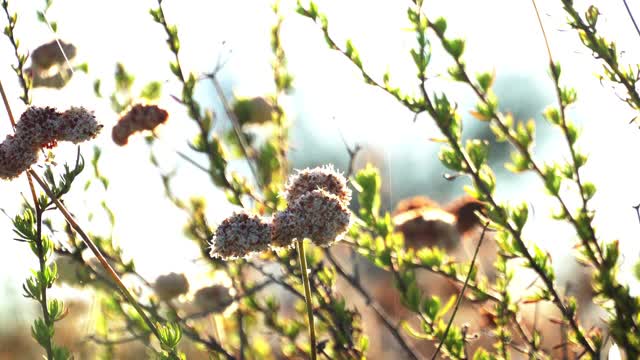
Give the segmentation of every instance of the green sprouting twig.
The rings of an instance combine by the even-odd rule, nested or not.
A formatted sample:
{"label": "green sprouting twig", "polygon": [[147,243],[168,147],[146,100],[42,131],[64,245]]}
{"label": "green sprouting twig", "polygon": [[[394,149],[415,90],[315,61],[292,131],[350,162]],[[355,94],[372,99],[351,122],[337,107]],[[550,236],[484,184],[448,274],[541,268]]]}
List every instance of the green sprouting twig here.
{"label": "green sprouting twig", "polygon": [[316,336],[314,323],[313,306],[313,301],[311,294],[308,272],[303,240],[295,240],[302,280],[304,288],[306,307],[308,318],[308,324],[310,347],[311,359],[314,360],[317,358],[316,351]]}
{"label": "green sprouting twig", "polygon": [[181,64],[179,55],[180,43],[176,27],[167,23],[162,5],[162,0],[157,0],[158,8],[149,10],[153,19],[162,26],[167,36],[167,43],[175,61],[170,62],[170,67],[172,72],[180,82],[182,86],[182,94],[179,101],[187,107],[189,116],[195,121],[199,129],[200,135],[200,140],[210,163],[209,174],[213,182],[221,185],[225,188],[230,191],[236,204],[242,206],[241,191],[234,186],[225,173],[226,167],[225,159],[217,158],[222,156],[218,150],[219,144],[214,144],[209,138],[212,119],[202,115],[200,104],[194,99],[194,91],[196,83],[196,78],[192,75],[186,76]]}
{"label": "green sprouting twig", "polygon": [[[527,248],[519,230],[510,223],[506,209],[498,204],[492,193],[495,186],[495,181],[490,170],[485,166],[476,166],[460,143],[460,125],[456,109],[451,107],[445,95],[437,96],[433,99],[428,96],[425,86],[421,85],[423,99],[417,100],[403,97],[396,91],[389,91],[386,86],[381,85],[372,80],[372,77],[363,70],[361,61],[352,45],[347,44],[347,50],[339,49],[328,33],[328,23],[325,16],[319,13],[317,7],[313,4],[308,10],[298,5],[298,12],[320,24],[328,44],[332,49],[340,51],[344,55],[357,67],[362,71],[366,83],[382,88],[386,90],[413,111],[418,112],[426,111],[435,121],[451,147],[450,153],[459,167],[458,171],[464,171],[471,177],[479,195],[491,208],[496,209],[492,213],[492,220],[501,225],[514,239],[523,256],[529,265],[542,279],[554,302],[571,324],[572,329],[583,336],[578,336],[581,343],[586,349],[591,349],[590,353],[595,353],[591,345],[585,338],[577,322],[563,301],[555,287],[552,279],[546,268],[536,261],[533,255]],[[458,60],[463,52],[463,42],[448,42],[448,52]]]}
{"label": "green sprouting twig", "polygon": [[623,69],[619,63],[618,55],[615,43],[607,40],[596,32],[596,25],[599,13],[597,8],[590,6],[585,15],[586,22],[574,7],[572,0],[561,0],[565,11],[569,16],[569,25],[576,30],[583,44],[592,51],[595,58],[603,61],[604,75],[599,76],[602,78],[607,77],[610,81],[622,85],[625,89],[628,96],[624,101],[634,110],[640,111],[640,94],[635,86],[638,80],[638,72],[637,65],[635,72],[630,66],[628,70]]}
{"label": "green sprouting twig", "polygon": [[19,53],[19,42],[16,38],[14,32],[17,20],[17,14],[10,14],[8,7],[8,0],[2,0],[1,4],[5,13],[8,23],[4,30],[4,33],[10,41],[13,48],[15,57],[18,63],[13,69],[18,77],[23,93],[23,95],[19,98],[28,106],[31,102],[30,92],[31,82],[24,70],[24,66],[28,57]]}
{"label": "green sprouting twig", "polygon": [[[36,244],[36,250],[39,263],[40,273],[44,273],[46,266],[46,254],[43,246],[42,231],[42,217],[43,211],[38,200],[31,175],[27,172],[27,178],[32,199],[33,199],[36,218],[36,237],[34,240]],[[42,283],[40,275],[36,279],[41,287],[40,292],[40,299],[35,299],[40,302],[43,314],[44,321],[47,329],[53,329],[53,320],[50,315],[47,297],[47,291],[48,285]],[[0,82],[0,93],[11,124],[13,129],[15,129],[16,123],[1,81]],[[48,359],[53,359],[53,346],[51,336],[46,336],[43,346],[46,350]],[[4,2],[3,5],[6,11],[6,5]]]}

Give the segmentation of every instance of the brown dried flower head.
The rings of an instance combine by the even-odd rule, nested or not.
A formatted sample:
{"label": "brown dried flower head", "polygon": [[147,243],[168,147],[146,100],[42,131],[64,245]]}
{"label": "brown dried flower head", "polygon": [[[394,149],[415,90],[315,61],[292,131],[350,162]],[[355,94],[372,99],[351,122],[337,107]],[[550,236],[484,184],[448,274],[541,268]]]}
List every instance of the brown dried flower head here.
{"label": "brown dried flower head", "polygon": [[158,125],[167,121],[168,117],[168,113],[164,110],[155,105],[145,105],[137,104],[130,109],[124,116],[120,118],[118,122],[112,129],[112,140],[118,145],[123,146],[128,143],[128,139],[133,133],[145,130],[154,130]]}
{"label": "brown dried flower head", "polygon": [[216,258],[220,258],[224,260],[247,257],[254,254],[268,249],[271,241],[271,229],[270,224],[258,216],[242,212],[237,213],[226,219],[218,226],[212,240],[210,256]]}
{"label": "brown dried flower head", "polygon": [[272,218],[271,227],[272,235],[271,246],[274,248],[288,248],[292,246],[294,240],[301,237],[302,233],[302,228],[301,217],[289,209],[284,211],[275,213]]}
{"label": "brown dried flower head", "polygon": [[325,166],[301,170],[296,174],[290,177],[285,189],[285,197],[290,205],[303,195],[318,189],[321,189],[338,197],[341,202],[348,205],[351,199],[351,190],[347,187],[347,183],[345,177],[330,165]]}
{"label": "brown dried flower head", "polygon": [[300,225],[300,238],[310,238],[316,245],[326,247],[330,246],[336,241],[340,240],[344,235],[348,229],[350,224],[350,213],[344,202],[337,196],[324,190],[315,190],[304,194],[297,199],[288,209],[298,219],[293,222]]}
{"label": "brown dried flower head", "polygon": [[194,302],[200,311],[206,312],[219,313],[224,311],[227,307],[233,303],[233,298],[230,288],[222,285],[212,285],[214,286],[205,287],[197,290],[194,296]]}
{"label": "brown dried flower head", "polygon": [[[60,66],[66,63],[65,54],[69,60],[73,59],[76,55],[76,48],[73,44],[60,41],[60,45],[54,39],[50,42],[42,45],[35,49],[31,54],[32,66],[40,70],[47,70],[53,66],[56,65]],[[61,47],[64,52],[61,51],[60,47]]]}
{"label": "brown dried flower head", "polygon": [[0,145],[0,179],[12,179],[18,176],[32,165],[36,163],[38,159],[38,151],[31,146],[30,144],[19,138],[9,135]]}
{"label": "brown dried flower head", "polygon": [[48,107],[37,107],[31,106],[21,116],[15,128],[16,136],[27,143],[31,144],[37,148],[43,147],[53,142],[58,133],[58,125],[62,114],[54,108]]}
{"label": "brown dried flower head", "polygon": [[39,150],[44,147],[53,148],[60,141],[70,141],[74,143],[82,142],[96,137],[102,127],[96,120],[92,113],[81,107],[74,107],[62,113],[51,107],[30,107],[21,115],[20,119],[16,125],[15,136],[9,136],[0,145],[0,178],[11,179],[16,177],[37,162]]}
{"label": "brown dried flower head", "polygon": [[188,293],[189,287],[189,282],[184,274],[178,274],[173,272],[166,275],[162,275],[157,278],[153,287],[158,297],[163,300],[169,300],[174,298],[180,295]]}
{"label": "brown dried flower head", "polygon": [[57,141],[69,141],[76,144],[95,138],[102,128],[104,126],[97,123],[96,119],[94,114],[82,107],[72,107],[63,113],[57,123]]}

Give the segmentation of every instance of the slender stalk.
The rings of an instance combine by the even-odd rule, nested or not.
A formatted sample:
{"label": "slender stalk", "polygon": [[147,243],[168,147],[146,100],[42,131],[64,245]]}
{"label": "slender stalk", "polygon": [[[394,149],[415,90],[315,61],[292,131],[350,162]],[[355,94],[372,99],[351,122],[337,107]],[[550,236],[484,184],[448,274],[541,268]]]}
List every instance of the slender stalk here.
{"label": "slender stalk", "polygon": [[350,284],[352,288],[356,290],[365,301],[367,305],[371,307],[388,331],[402,348],[406,352],[407,358],[414,360],[418,360],[419,358],[417,350],[403,339],[397,326],[393,324],[391,318],[380,305],[379,303],[375,301],[354,275],[347,274],[345,270],[332,255],[329,249],[325,249],[324,253],[328,260],[335,268],[339,275],[343,277]]}
{"label": "slender stalk", "polygon": [[626,0],[623,0],[624,5],[629,16],[635,28],[639,36],[640,34],[640,29],[628,5]]}
{"label": "slender stalk", "polygon": [[307,308],[310,345],[311,359],[314,360],[317,358],[316,351],[316,337],[314,325],[313,308],[309,279],[307,269],[306,256],[305,258],[304,245],[303,240],[296,240],[296,244],[302,277],[302,281],[304,286],[306,307]]}
{"label": "slender stalk", "polygon": [[36,172],[31,169],[27,171],[38,183],[55,204],[57,208],[71,226],[81,237],[85,243],[93,253],[107,272],[117,285],[119,289],[128,301],[136,310],[140,315],[153,334],[160,340],[160,335],[156,326],[146,314],[126,287],[120,278],[104,257],[99,249],[87,235],[64,206],[55,195],[44,181],[38,176]]}
{"label": "slender stalk", "polygon": [[6,94],[2,85],[2,83],[0,80],[0,93],[11,124],[13,129],[15,129],[16,123],[11,110],[10,107]]}
{"label": "slender stalk", "polygon": [[[42,241],[42,210],[39,205],[36,198],[34,198],[36,211],[36,248],[37,248],[40,272],[43,274],[47,266],[45,252]],[[40,281],[41,293],[41,298],[39,300],[42,309],[44,321],[48,328],[53,328],[53,320],[52,320],[48,309],[47,292],[47,284],[45,284]],[[47,354],[47,359],[54,359],[53,354],[52,339],[49,335],[46,339],[45,347]]]}
{"label": "slender stalk", "polygon": [[468,273],[463,286],[461,290],[452,313],[451,317],[443,334],[442,338],[431,359],[435,360],[443,345],[459,308],[469,281],[473,272],[476,259],[480,248],[484,239],[487,228],[490,223],[486,223],[484,227],[477,245],[472,259],[470,265]]}
{"label": "slender stalk", "polygon": [[[36,215],[36,228],[37,233],[36,246],[39,263],[40,272],[44,272],[46,266],[46,262],[42,240],[42,215],[43,211],[40,207],[31,176],[28,172],[27,174],[27,178],[32,198],[34,203],[34,207]],[[47,294],[46,293],[47,288],[43,285],[41,291],[42,296],[39,300],[41,304],[45,324],[49,327],[53,327],[53,323],[48,308]],[[13,130],[15,128],[16,124],[5,92],[1,80],[0,83],[0,93]],[[47,354],[47,359],[53,359],[53,352],[51,338],[49,336],[45,347]]]}

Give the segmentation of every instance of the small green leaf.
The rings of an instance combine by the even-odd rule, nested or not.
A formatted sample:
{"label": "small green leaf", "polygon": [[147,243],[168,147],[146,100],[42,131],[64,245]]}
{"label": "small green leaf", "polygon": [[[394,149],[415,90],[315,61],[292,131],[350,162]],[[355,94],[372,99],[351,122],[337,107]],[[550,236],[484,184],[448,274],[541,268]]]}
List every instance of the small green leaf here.
{"label": "small green leaf", "polygon": [[140,96],[141,97],[150,101],[153,101],[159,99],[161,95],[162,89],[162,84],[157,81],[153,81],[149,83],[142,89]]}
{"label": "small green leaf", "polygon": [[447,26],[446,19],[442,17],[438,17],[435,21],[431,23],[431,25],[434,30],[437,34],[441,36],[445,33]]}
{"label": "small green leaf", "polygon": [[591,5],[585,13],[585,17],[590,27],[595,28],[598,19],[599,13],[600,15],[598,8],[594,7],[596,6]]}
{"label": "small green leaf", "polygon": [[463,39],[444,39],[442,43],[445,49],[454,59],[458,60],[464,52],[465,42]]}
{"label": "small green leaf", "polygon": [[587,201],[592,199],[596,192],[596,185],[590,182],[585,182],[582,184],[582,188],[584,193],[585,198]]}

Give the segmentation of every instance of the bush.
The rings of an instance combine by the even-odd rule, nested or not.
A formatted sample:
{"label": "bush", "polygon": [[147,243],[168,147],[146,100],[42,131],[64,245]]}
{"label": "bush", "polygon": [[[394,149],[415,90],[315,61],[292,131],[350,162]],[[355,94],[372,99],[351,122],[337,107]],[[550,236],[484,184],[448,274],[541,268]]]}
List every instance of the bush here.
{"label": "bush", "polygon": [[[392,71],[380,75],[371,73],[352,40],[337,41],[329,19],[315,2],[297,3],[297,17],[315,23],[329,47],[357,69],[365,83],[389,95],[417,117],[425,113],[441,131],[439,159],[448,170],[447,179],[468,178],[467,196],[445,207],[420,196],[401,202],[392,214],[381,206],[381,177],[376,167],[353,168],[361,147],[347,148],[351,162],[344,175],[330,165],[290,172],[289,120],[282,103],[294,87],[280,35],[283,19],[278,3],[272,7],[277,19],[271,33],[274,93],[251,98],[228,99],[219,79],[224,60],[209,73],[193,74],[182,65],[179,30],[168,20],[162,0],[149,13],[162,31],[173,59],[168,65],[182,92],[176,98],[196,127],[187,152],[175,151],[240,210],[213,227],[207,219],[208,198],[185,199],[175,194],[174,183],[184,173],[164,171],[156,155],[157,129],[171,119],[161,100],[162,82],[155,80],[143,86],[139,96],[132,91],[136,77],[119,63],[114,76],[115,90],[106,98],[120,118],[110,134],[117,145],[126,146],[144,132],[152,164],[158,168],[167,200],[188,218],[183,231],[206,260],[205,285],[171,269],[153,281],[142,276],[111,234],[98,236],[79,220],[83,209],[67,209],[64,198],[83,196],[77,181],[86,164],[79,147],[75,163],[58,165],[51,150],[64,141],[85,142],[107,132],[84,103],[65,111],[31,105],[33,87],[50,87],[62,92],[75,71],[87,71],[87,65],[72,65],[76,46],[55,40],[28,53],[19,46],[18,19],[7,0],[1,3],[8,22],[4,32],[15,53],[13,67],[23,92],[6,96],[21,98],[27,110],[15,121],[3,89],[3,98],[14,132],[0,144],[0,177],[9,181],[25,173],[30,195],[12,221],[17,240],[29,245],[39,264],[23,285],[24,295],[38,303],[41,311],[30,330],[48,359],[72,359],[74,352],[59,342],[60,321],[72,311],[61,300],[52,298],[51,289],[63,283],[91,290],[101,312],[92,314],[94,351],[103,358],[123,356],[119,351],[130,342],[144,344],[148,356],[164,359],[205,358],[344,358],[383,357],[386,344],[402,358],[500,359],[505,358],[599,358],[614,345],[630,359],[640,358],[640,301],[618,277],[621,260],[619,242],[601,238],[594,227],[595,210],[590,203],[597,190],[582,171],[589,157],[580,147],[580,127],[568,117],[568,110],[576,101],[578,92],[564,83],[561,64],[555,61],[548,43],[549,72],[557,100],[544,111],[544,118],[566,143],[566,155],[543,163],[535,156],[536,122],[521,120],[502,110],[493,88],[496,72],[470,73],[465,57],[465,40],[449,36],[446,19],[428,17],[420,0],[409,2],[406,14],[416,41],[409,55],[416,67],[416,94],[393,84]],[[488,154],[502,141],[514,150],[506,167],[516,179],[531,172],[560,207],[551,217],[572,227],[576,239],[574,257],[581,265],[577,291],[560,284],[549,253],[524,234],[531,208],[523,199],[499,200],[496,194],[499,185]],[[602,37],[596,28],[600,12],[592,5],[582,15],[569,0],[558,1],[582,43],[604,67],[599,79],[620,86],[622,99],[636,113],[640,108],[640,97],[636,89],[639,66],[622,65],[615,43]],[[453,95],[429,87],[432,56],[448,56],[450,80],[471,90],[477,102],[470,114],[493,133],[491,139],[475,139],[464,133],[461,112]],[[90,164],[94,173],[83,189],[88,195],[95,182],[107,190],[109,169],[100,168],[101,148],[95,146]],[[226,111],[217,115],[196,98],[196,88],[204,83],[212,85]],[[532,285],[518,293],[516,277],[527,272],[536,275]],[[58,25],[47,18],[51,0],[37,16],[55,32]],[[589,319],[592,303],[601,307],[604,321]],[[232,171],[231,161],[247,163],[246,175]],[[215,130],[214,123],[224,116],[230,121],[230,129]],[[48,152],[43,171],[33,167],[42,152]],[[117,215],[102,201],[112,228]],[[94,85],[96,100],[104,99],[99,80]],[[64,217],[63,223],[54,222],[56,212]],[[465,253],[466,242],[472,244],[472,254]],[[568,199],[578,197],[577,209]],[[541,20],[539,32],[547,39]]]}

